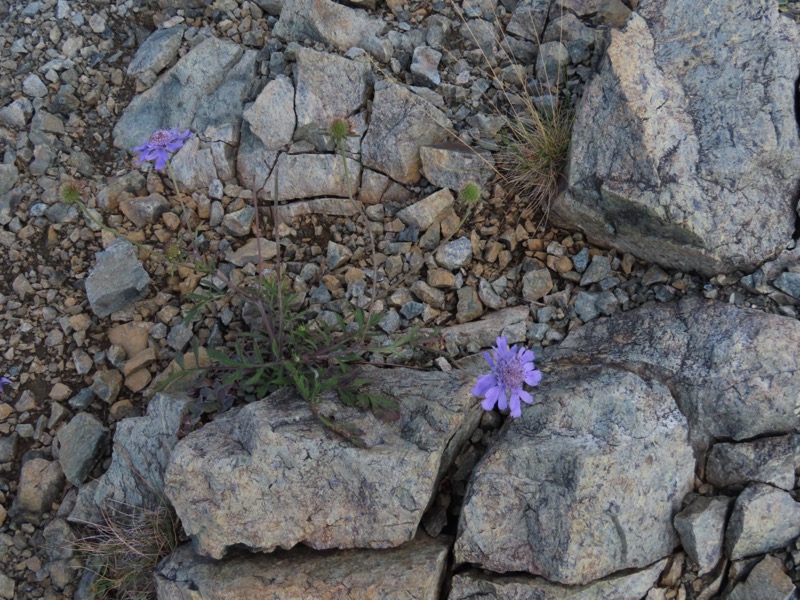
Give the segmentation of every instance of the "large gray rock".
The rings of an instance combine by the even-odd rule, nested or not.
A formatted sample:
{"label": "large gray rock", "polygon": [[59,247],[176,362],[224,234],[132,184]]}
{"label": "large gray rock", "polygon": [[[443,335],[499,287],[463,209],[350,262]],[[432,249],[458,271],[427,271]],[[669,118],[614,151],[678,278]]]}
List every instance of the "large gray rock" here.
{"label": "large gray rock", "polygon": [[91,520],[90,515],[97,515],[97,508],[107,508],[116,504],[153,509],[163,504],[163,476],[173,448],[177,442],[182,419],[186,415],[191,399],[187,396],[158,393],[149,401],[146,416],[126,418],[117,423],[114,436],[112,461],[108,470],[90,486],[84,486],[88,493],[79,494],[78,503],[68,519],[75,522]]}
{"label": "large gray rock", "polygon": [[761,438],[751,442],[729,443],[716,443],[710,452],[706,467],[706,481],[719,488],[735,485],[745,485],[751,482],[767,483],[788,491],[795,488],[795,469],[800,463],[800,435]]}
{"label": "large gray rock", "polygon": [[329,0],[285,0],[278,21],[273,30],[274,35],[287,40],[311,40],[327,43],[344,53],[354,47],[362,48],[381,61],[388,61],[391,55],[391,46],[384,40],[379,40],[377,36],[383,32],[385,25],[383,21],[370,16],[366,11],[350,8]]}
{"label": "large gray rock", "polygon": [[455,551],[456,563],[469,563],[497,572],[524,571],[570,585],[586,583],[624,569],[641,568],[670,554],[679,541],[671,523],[685,494],[692,489],[695,465],[685,420],[666,387],[621,370],[609,368],[565,366],[547,373],[533,395],[537,402],[523,410],[522,418],[507,421],[496,442],[474,471],[462,511]]}
{"label": "large gray rock", "polygon": [[85,288],[88,300],[93,311],[99,317],[104,317],[124,308],[146,295],[149,286],[150,278],[138,258],[135,247],[128,241],[118,238],[107,249],[96,254],[97,263],[86,279]]}
{"label": "large gray rock", "polygon": [[416,183],[420,178],[421,159],[420,148],[442,141],[452,124],[443,112],[424,99],[398,84],[389,84],[375,92],[370,123],[362,144],[362,162],[364,166],[384,173],[400,183]]}
{"label": "large gray rock", "polygon": [[708,12],[681,0],[643,0],[622,31],[610,30],[610,42],[598,73],[587,85],[575,123],[568,170],[569,191],[553,203],[550,214],[555,223],[582,229],[596,243],[612,245],[643,259],[683,270],[712,274],[737,270],[752,270],[781,251],[793,237],[800,165],[800,147],[795,110],[795,82],[800,61],[800,37],[794,22],[781,16],[771,3],[731,0]]}
{"label": "large gray rock", "polygon": [[425,231],[431,226],[439,215],[453,206],[454,200],[452,193],[448,190],[444,189],[436,192],[400,210],[396,215],[405,225],[417,227],[421,231]]}
{"label": "large gray rock", "polygon": [[330,553],[318,553],[302,547],[295,548],[288,554],[243,556],[220,562],[196,556],[188,545],[177,549],[157,573],[156,583],[159,600],[240,600],[244,598],[269,598],[273,600],[292,600],[303,598],[318,600],[371,600],[375,599],[418,600],[432,600],[439,597],[439,591],[447,563],[449,540],[420,537],[398,548],[379,551],[371,550],[347,550]]}
{"label": "large gray rock", "polygon": [[335,55],[304,48],[297,53],[296,72],[297,89],[295,97],[295,109],[297,113],[298,136],[313,142],[321,132],[326,132],[334,119],[344,119],[356,113],[365,105],[369,88],[367,82],[369,69],[366,64]]}
{"label": "large gray rock", "polygon": [[371,413],[349,408],[329,397],[323,400],[319,410],[341,425],[352,424],[363,430],[366,448],[359,448],[325,428],[293,390],[286,389],[222,416],[182,440],[175,448],[165,479],[165,491],[199,553],[220,559],[231,546],[240,545],[259,551],[290,548],[300,542],[317,549],[366,547],[377,548],[394,547],[412,539],[424,512],[435,494],[437,481],[452,462],[459,447],[470,436],[480,417],[480,407],[470,392],[472,382],[462,375],[402,370],[367,370],[363,372],[374,392],[396,398],[400,404],[401,420],[389,423],[378,421]]}
{"label": "large gray rock", "polygon": [[182,26],[165,29],[159,29],[153,32],[138,49],[127,69],[127,75],[132,78],[148,71],[157,74],[170,65],[177,56],[186,27]]}
{"label": "large gray rock", "polygon": [[558,347],[546,352],[546,361],[556,360],[605,363],[616,365],[669,385],[679,406],[688,419],[691,439],[696,448],[705,450],[714,439],[744,440],[769,434],[794,433],[800,426],[800,417],[794,413],[800,389],[797,349],[800,345],[800,324],[797,320],[692,297],[687,297],[678,303],[645,306],[636,310],[596,321],[570,334]]}
{"label": "large gray rock", "polygon": [[785,571],[781,560],[774,556],[766,556],[752,569],[745,582],[737,585],[729,596],[729,600],[793,600],[797,597],[795,585]]}
{"label": "large gray rock", "polygon": [[[242,58],[244,53],[241,46],[233,42],[210,37],[187,54],[173,67],[159,78],[154,86],[131,100],[114,129],[114,146],[128,150],[145,142],[155,130],[164,128],[193,129],[195,133],[204,133],[193,125],[201,103],[204,109],[201,121],[209,123],[227,118],[230,122],[241,121],[242,107],[226,117],[223,113],[230,108],[228,101],[219,107],[219,119],[213,119],[206,111],[214,110],[211,97],[220,98],[215,93],[232,73],[237,77],[241,74],[235,67]],[[248,53],[247,62],[253,60]]]}
{"label": "large gray rock", "polygon": [[18,486],[10,513],[27,516],[29,515],[33,518],[42,513],[50,511],[53,503],[60,500],[65,478],[58,462],[46,460],[42,458],[32,458],[22,465]]}
{"label": "large gray rock", "polygon": [[294,109],[294,102],[295,90],[290,78],[283,76],[279,76],[267,84],[260,93],[253,104],[244,111],[243,118],[249,124],[250,130],[261,142],[265,151],[275,151],[283,149],[291,142],[296,124],[296,117]]}
{"label": "large gray rock", "polygon": [[349,182],[350,188],[348,189],[348,180],[339,154],[280,154],[269,178],[264,186],[263,193],[271,199],[274,192],[274,184],[277,170],[278,186],[278,193],[280,200],[311,198],[322,196],[331,196],[348,197],[349,190],[355,198],[362,166],[355,160],[347,158]]}
{"label": "large gray rock", "polygon": [[736,500],[725,534],[725,550],[731,561],[768,552],[781,548],[800,535],[800,503],[796,502],[789,493],[765,484],[754,484],[743,491]]}
{"label": "large gray rock", "polygon": [[485,185],[494,172],[494,161],[490,153],[478,152],[463,144],[451,142],[422,147],[420,151],[422,163],[422,172],[428,181],[438,187],[447,188],[456,193],[460,192],[468,183],[474,183],[482,187]]}
{"label": "large gray rock", "polygon": [[656,582],[667,561],[663,559],[644,569],[630,574],[615,576],[583,586],[564,586],[549,582],[539,577],[521,576],[500,576],[474,570],[458,574],[453,577],[449,600],[640,600]]}
{"label": "large gray rock", "polygon": [[67,480],[74,485],[78,486],[84,482],[90,471],[104,451],[109,437],[109,432],[96,417],[88,413],[80,412],[58,431],[55,442],[54,450]]}

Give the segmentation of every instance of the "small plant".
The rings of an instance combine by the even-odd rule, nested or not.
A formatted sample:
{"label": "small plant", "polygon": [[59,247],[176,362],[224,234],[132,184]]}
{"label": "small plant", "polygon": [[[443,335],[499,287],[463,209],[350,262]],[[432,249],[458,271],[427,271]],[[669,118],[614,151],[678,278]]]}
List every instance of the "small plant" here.
{"label": "small plant", "polygon": [[509,349],[507,340],[503,335],[497,338],[493,356],[485,352],[484,357],[491,369],[491,373],[479,377],[476,384],[471,391],[473,395],[486,397],[481,404],[484,410],[491,411],[496,406],[503,411],[510,408],[510,414],[513,419],[521,416],[521,400],[528,404],[533,403],[533,398],[530,393],[523,389],[523,385],[536,386],[542,380],[542,373],[534,367],[534,352],[523,347],[513,346]]}
{"label": "small plant", "polygon": [[102,511],[103,522],[99,524],[87,524],[95,532],[78,540],[76,544],[78,552],[85,557],[86,569],[93,574],[91,589],[96,598],[103,599],[140,600],[151,599],[156,597],[153,574],[159,562],[176,548],[180,540],[180,524],[172,509],[165,504],[154,508],[144,508],[116,502],[110,509]]}

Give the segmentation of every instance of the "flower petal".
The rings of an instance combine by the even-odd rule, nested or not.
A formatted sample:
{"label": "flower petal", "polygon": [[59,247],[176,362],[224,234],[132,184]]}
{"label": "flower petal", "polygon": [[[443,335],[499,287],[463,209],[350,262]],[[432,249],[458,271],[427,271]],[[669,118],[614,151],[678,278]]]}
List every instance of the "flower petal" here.
{"label": "flower petal", "polygon": [[508,406],[508,394],[505,388],[502,388],[502,392],[499,396],[498,401],[498,406],[500,410],[506,410]]}
{"label": "flower petal", "polygon": [[495,364],[493,359],[489,352],[488,351],[483,353],[483,355],[488,364],[491,368],[494,368]]}
{"label": "flower petal", "polygon": [[521,410],[520,399],[518,396],[512,395],[510,403],[510,414],[512,418],[517,418],[521,416]]}
{"label": "flower petal", "polygon": [[496,403],[496,401],[493,401],[487,398],[481,402],[481,404],[482,408],[487,411],[489,411],[493,410]]}
{"label": "flower petal", "polygon": [[520,399],[526,403],[528,404],[532,404],[533,402],[533,398],[531,394],[526,391],[522,389],[521,388],[518,394]]}
{"label": "flower petal", "polygon": [[472,388],[471,393],[476,396],[481,396],[485,395],[489,388],[493,387],[497,385],[497,380],[493,374],[488,374],[479,377],[477,381],[475,386]]}
{"label": "flower petal", "polygon": [[524,363],[529,364],[533,362],[535,358],[535,353],[531,350],[523,348],[519,356],[520,361]]}
{"label": "flower petal", "polygon": [[525,383],[531,386],[536,386],[542,380],[542,375],[541,371],[537,370],[533,370],[525,373],[524,378]]}

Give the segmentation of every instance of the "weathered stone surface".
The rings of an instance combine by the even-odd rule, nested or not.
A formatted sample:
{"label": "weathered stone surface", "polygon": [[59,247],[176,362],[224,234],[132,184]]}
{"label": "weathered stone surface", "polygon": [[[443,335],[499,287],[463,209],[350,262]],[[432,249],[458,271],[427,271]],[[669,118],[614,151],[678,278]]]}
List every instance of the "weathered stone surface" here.
{"label": "weathered stone surface", "polygon": [[319,131],[327,132],[334,119],[344,119],[356,113],[365,105],[369,88],[367,84],[369,69],[366,64],[335,55],[303,48],[297,55],[295,109],[297,113],[298,134],[306,130],[310,135],[302,137],[311,141]]}
{"label": "weathered stone surface", "polygon": [[271,260],[277,255],[277,244],[272,240],[268,240],[264,238],[253,238],[247,242],[235,252],[231,251],[226,257],[227,260],[237,266],[241,267],[247,264],[258,264],[259,260]]}
{"label": "weathered stone surface", "polygon": [[441,77],[438,70],[439,65],[442,57],[442,53],[428,46],[419,46],[414,49],[410,70],[415,84],[422,85],[434,88],[441,83]]}
{"label": "weathered stone surface", "polygon": [[245,120],[242,126],[240,143],[236,158],[236,174],[241,184],[249,189],[257,189],[259,198],[263,198],[266,192],[265,185],[279,152],[267,149],[262,140],[255,134],[251,130],[249,123]]}
{"label": "weathered stone surface", "polygon": [[[554,202],[550,212],[554,222],[582,229],[594,242],[616,246],[645,260],[684,270],[713,274],[741,269],[749,272],[781,251],[793,236],[800,156],[794,101],[800,43],[797,27],[768,4],[734,0],[709,13],[679,0],[643,0],[622,31],[610,30],[610,43],[598,74],[587,85],[575,123],[569,168],[569,191]],[[703,36],[686,36],[686,31],[703,31]]]}
{"label": "weathered stone surface", "polygon": [[150,278],[136,255],[136,248],[129,242],[118,238],[107,249],[96,254],[97,263],[87,278],[85,286],[87,298],[94,313],[100,317],[104,317],[131,304],[145,295],[148,289]]}
{"label": "weathered stone surface", "polygon": [[397,399],[400,404],[401,420],[391,423],[379,422],[372,414],[347,407],[329,397],[323,400],[319,410],[341,425],[350,424],[361,428],[366,448],[359,448],[328,430],[310,411],[307,404],[288,389],[224,415],[183,439],[175,448],[165,479],[165,491],[200,554],[220,559],[231,546],[240,544],[255,550],[270,551],[278,547],[289,548],[300,542],[317,549],[365,547],[382,548],[397,546],[412,539],[423,514],[435,492],[437,480],[451,464],[459,447],[471,434],[480,417],[480,408],[470,392],[472,381],[460,374],[411,371],[365,369],[364,374],[374,391]]}
{"label": "weathered stone surface", "polygon": [[[348,186],[340,156],[333,154],[284,154],[279,155],[277,162],[264,187],[264,193],[272,198],[276,169],[278,173],[278,192],[280,200],[286,200],[330,196],[348,197]],[[360,178],[361,166],[357,161],[348,158],[347,162],[352,193],[356,195]]]}
{"label": "weathered stone surface", "polygon": [[521,339],[509,334],[513,327],[525,321],[529,311],[528,306],[516,306],[490,313],[483,319],[476,322],[453,325],[442,329],[441,333],[443,340],[447,346],[466,346],[472,342],[480,347],[487,348],[493,345],[499,335],[506,336],[510,344],[517,343],[524,340],[524,333]]}
{"label": "weathered stone surface", "polygon": [[782,561],[774,556],[766,556],[755,566],[748,576],[746,581],[737,585],[729,596],[729,600],[793,600],[796,596],[796,589],[791,579],[784,570]]}
{"label": "weathered stone surface", "polygon": [[[214,94],[242,57],[243,53],[241,46],[233,42],[210,37],[187,54],[158,80],[154,86],[132,99],[114,129],[114,146],[128,150],[145,142],[154,131],[164,128],[190,129],[201,102]],[[237,120],[237,115],[228,115],[232,119]],[[240,107],[238,119],[242,118]]]}
{"label": "weathered stone surface", "polygon": [[467,236],[463,236],[455,240],[449,242],[439,248],[435,255],[436,263],[440,266],[451,271],[465,267],[469,264],[472,259],[472,245],[470,240]]}
{"label": "weathered stone surface", "polygon": [[174,156],[171,161],[176,180],[181,192],[188,193],[198,190],[206,191],[212,180],[218,177],[212,152],[209,147],[201,147],[201,142],[197,136],[192,136]]}
{"label": "weathered stone surface", "polygon": [[97,508],[108,507],[109,503],[121,503],[136,507],[155,508],[163,503],[163,482],[164,472],[174,446],[177,442],[181,422],[191,401],[188,396],[162,394],[158,393],[149,401],[146,416],[126,418],[117,423],[113,444],[114,450],[110,467],[93,485],[89,494],[80,494],[75,508],[69,517],[70,521],[80,521],[97,512]]}
{"label": "weathered stone surface", "polygon": [[121,195],[125,192],[132,194],[137,194],[141,191],[145,190],[146,184],[145,177],[138,171],[131,171],[123,175],[109,181],[107,185],[97,193],[97,204],[100,209],[108,211],[113,211],[118,207]]}
{"label": "weathered stone surface", "polygon": [[422,162],[422,172],[427,180],[438,187],[447,188],[457,193],[470,182],[483,187],[492,175],[494,162],[491,154],[484,152],[479,153],[460,143],[443,143],[430,146],[425,146],[420,149],[420,154]]}
{"label": "weathered stone surface", "polygon": [[794,501],[789,493],[765,484],[754,484],[745,489],[736,500],[725,534],[725,550],[729,558],[733,560],[764,553],[780,548],[800,535],[800,503]]}
{"label": "weathered stone surface", "polygon": [[356,204],[347,198],[316,198],[318,199],[296,201],[284,205],[278,206],[276,211],[278,215],[279,220],[284,223],[292,223],[297,217],[308,215],[353,216],[358,214],[359,210]]}
{"label": "weathered stone surface", "polygon": [[449,543],[448,539],[431,539],[422,535],[398,548],[383,550],[347,550],[323,554],[301,547],[294,548],[290,553],[236,557],[219,563],[194,555],[188,545],[178,548],[157,573],[156,582],[159,600],[240,600],[244,598],[270,598],[274,600],[293,600],[300,598],[331,600],[342,598],[353,600],[401,599],[408,600],[431,600],[437,597],[446,566]]}
{"label": "weathered stone surface", "polygon": [[523,0],[516,5],[506,31],[509,33],[536,43],[540,43],[547,19],[550,2],[542,0]]}
{"label": "weathered stone surface", "polygon": [[758,439],[751,442],[729,443],[716,443],[710,452],[707,463],[705,479],[714,486],[721,488],[733,485],[745,485],[750,482],[758,482],[767,483],[788,491],[794,490],[796,465],[800,465],[800,435],[793,435]]}
{"label": "weathered stone surface", "polygon": [[454,200],[452,193],[447,188],[436,192],[404,208],[397,213],[397,217],[408,226],[415,226],[421,231],[427,230],[441,213],[453,206]]}
{"label": "weathered stone surface", "polygon": [[365,11],[347,7],[329,0],[285,0],[278,20],[273,31],[274,35],[287,40],[311,40],[328,43],[344,53],[354,47],[361,47],[381,61],[386,61],[390,58],[391,46],[376,38],[383,32],[385,26],[382,20],[371,17]]}
{"label": "weathered stone surface", "polygon": [[547,350],[547,360],[611,363],[668,384],[683,413],[687,416],[692,444],[703,450],[715,439],[744,440],[768,434],[793,433],[800,425],[800,416],[795,415],[796,400],[800,395],[800,371],[797,364],[797,349],[800,345],[800,323],[793,319],[687,296],[678,303],[647,306],[629,312],[598,320],[572,333],[556,348]]}
{"label": "weathered stone surface", "polygon": [[170,65],[177,56],[181,41],[186,28],[182,26],[165,29],[159,29],[153,32],[138,49],[127,69],[127,75],[132,78],[148,71],[157,74]]}
{"label": "weathered stone surface", "polygon": [[10,191],[16,184],[19,178],[19,173],[17,168],[12,164],[0,164],[0,195],[3,195]]}
{"label": "weathered stone surface", "polygon": [[474,471],[461,516],[455,549],[456,563],[470,563],[496,572],[525,571],[566,584],[584,584],[623,569],[641,568],[668,555],[679,542],[671,521],[685,494],[693,488],[695,460],[687,438],[688,426],[666,387],[656,382],[648,382],[631,373],[609,368],[565,366],[547,373],[533,394],[537,402],[524,408],[522,417],[507,422],[497,441]]}
{"label": "weathered stone surface", "polygon": [[155,193],[144,197],[123,199],[118,206],[125,216],[138,227],[143,227],[148,224],[152,224],[156,223],[163,213],[170,209],[170,205],[166,198],[160,194]]}
{"label": "weathered stone surface", "polygon": [[40,458],[33,458],[23,463],[16,495],[11,512],[15,514],[30,514],[34,516],[51,510],[52,504],[60,499],[60,495],[64,482],[64,475],[58,463]]}
{"label": "weathered stone surface", "polygon": [[296,123],[294,104],[295,89],[290,79],[285,76],[279,76],[267,84],[253,103],[243,113],[243,117],[250,127],[250,131],[262,142],[264,150],[271,151],[281,150],[291,142]]}
{"label": "weathered stone surface", "polygon": [[488,600],[640,600],[656,582],[667,561],[663,559],[643,570],[629,574],[611,577],[585,586],[567,587],[549,582],[539,577],[521,576],[500,576],[472,570],[453,576],[452,587],[449,600],[473,600],[478,598]]}
{"label": "weathered stone surface", "polygon": [[723,544],[727,515],[733,499],[725,496],[715,497],[698,497],[685,509],[676,515],[674,519],[674,525],[679,535],[683,547],[690,558],[698,567],[700,576],[710,572],[719,562],[722,557]]}
{"label": "weathered stone surface", "polygon": [[549,293],[552,289],[553,285],[552,277],[549,269],[545,268],[528,272],[523,277],[523,289],[522,294],[525,301],[530,302],[534,302],[539,300]]}
{"label": "weathered stone surface", "polygon": [[375,92],[370,124],[362,143],[362,162],[364,166],[384,173],[400,183],[415,183],[419,180],[421,163],[420,148],[442,141],[447,131],[452,125],[443,112],[424,99],[398,84],[389,84]]}
{"label": "weathered stone surface", "polygon": [[80,412],[58,431],[55,445],[56,455],[66,479],[74,485],[78,486],[84,482],[91,469],[103,453],[110,433],[96,417],[88,413]]}

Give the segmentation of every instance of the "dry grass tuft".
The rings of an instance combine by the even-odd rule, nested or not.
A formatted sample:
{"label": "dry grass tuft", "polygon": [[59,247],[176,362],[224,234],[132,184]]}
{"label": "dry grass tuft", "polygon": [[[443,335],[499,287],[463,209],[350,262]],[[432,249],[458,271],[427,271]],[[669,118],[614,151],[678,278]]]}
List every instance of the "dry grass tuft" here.
{"label": "dry grass tuft", "polygon": [[86,524],[95,532],[77,541],[77,549],[85,557],[86,567],[94,576],[91,588],[96,599],[147,600],[156,598],[154,571],[159,562],[176,548],[180,540],[180,523],[170,506],[163,505],[153,509],[134,506],[122,503],[116,503],[103,513],[103,524]]}

